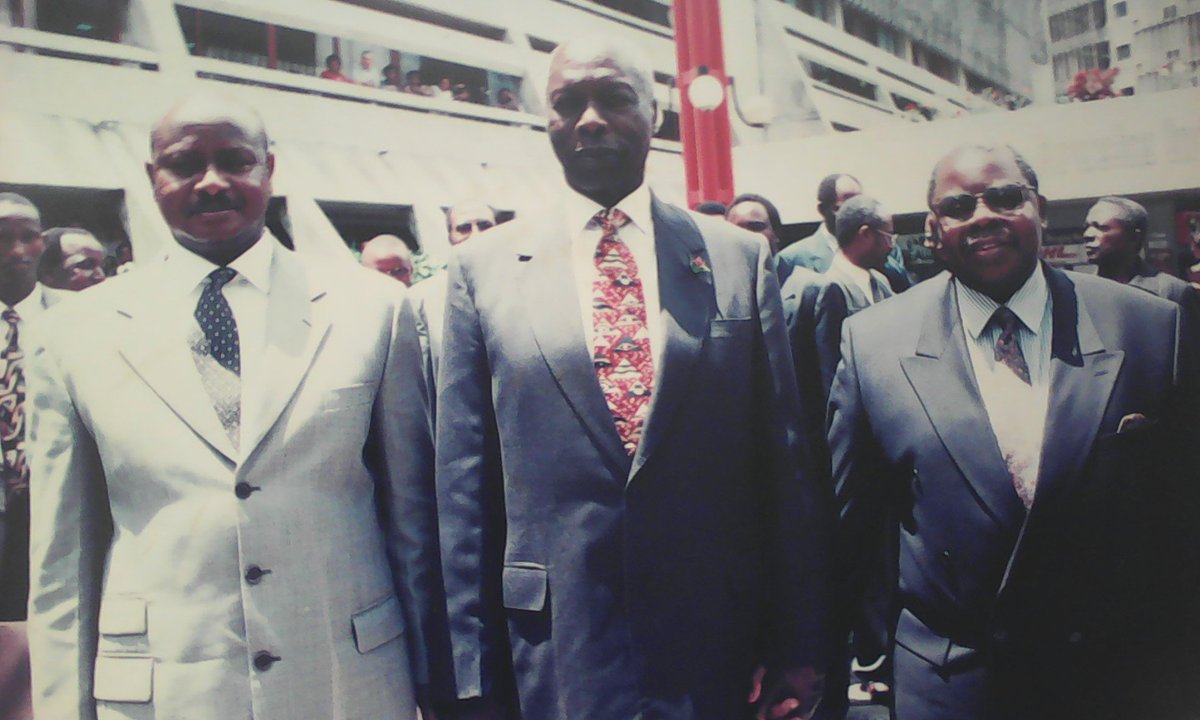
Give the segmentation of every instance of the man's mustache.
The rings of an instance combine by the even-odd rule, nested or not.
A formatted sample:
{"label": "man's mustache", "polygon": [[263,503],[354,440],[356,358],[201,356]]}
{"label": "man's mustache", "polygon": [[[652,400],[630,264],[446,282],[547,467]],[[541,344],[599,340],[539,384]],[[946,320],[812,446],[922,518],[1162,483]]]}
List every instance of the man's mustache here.
{"label": "man's mustache", "polygon": [[191,215],[240,209],[240,204],[228,196],[223,194],[216,195],[201,195],[194,203],[191,209]]}

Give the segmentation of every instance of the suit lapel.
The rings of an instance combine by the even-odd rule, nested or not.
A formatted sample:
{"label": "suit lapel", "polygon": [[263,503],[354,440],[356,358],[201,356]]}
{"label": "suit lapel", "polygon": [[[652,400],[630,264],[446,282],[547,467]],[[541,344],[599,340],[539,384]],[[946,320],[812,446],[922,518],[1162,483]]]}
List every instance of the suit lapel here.
{"label": "suit lapel", "polygon": [[236,462],[237,454],[214,409],[211,398],[203,386],[184,331],[179,328],[179,318],[171,315],[172,304],[161,301],[168,289],[160,286],[166,276],[151,269],[130,278],[130,290],[125,301],[118,308],[118,312],[130,319],[129,330],[119,341],[118,351],[133,370],[181,420],[215,450],[221,453],[232,463]]}
{"label": "suit lapel", "polygon": [[249,458],[278,419],[300,385],[329,329],[329,317],[317,311],[326,291],[305,269],[304,265],[288,251],[276,247],[273,257],[266,318],[266,341],[261,364],[262,376],[257,388],[243,390],[243,407],[253,406],[252,413],[243,412],[243,419],[252,420],[252,425],[243,425],[241,443],[245,457]]}
{"label": "suit lapel", "polygon": [[947,274],[931,282],[942,282],[941,301],[925,320],[914,356],[901,358],[902,369],[920,400],[937,434],[983,507],[1000,527],[1014,531],[1025,515],[1025,509],[1015,491],[989,420],[971,367],[954,291]]}
{"label": "suit lapel", "polygon": [[1074,285],[1066,273],[1047,267],[1046,274],[1052,305],[1051,366],[1049,380],[1049,400],[1035,497],[1026,522],[1016,543],[1000,587],[1001,592],[1006,586],[1026,540],[1029,527],[1070,496],[1069,490],[1079,481],[1080,468],[1088,457],[1124,358],[1122,351],[1106,351],[1087,310],[1079,301]]}
{"label": "suit lapel", "polygon": [[657,257],[663,348],[643,436],[634,457],[630,476],[630,481],[661,442],[672,414],[685,394],[691,369],[699,355],[715,309],[715,300],[712,273],[694,273],[691,264],[696,257],[703,257],[708,267],[717,272],[707,254],[703,238],[694,224],[683,212],[652,198],[655,252]]}
{"label": "suit lapel", "polygon": [[624,448],[599,385],[589,347],[581,322],[581,310],[572,262],[570,231],[560,223],[548,223],[545,227],[537,228],[531,241],[528,254],[518,254],[515,260],[524,266],[520,285],[536,343],[559,388],[594,442],[621,477],[628,472],[630,460]]}

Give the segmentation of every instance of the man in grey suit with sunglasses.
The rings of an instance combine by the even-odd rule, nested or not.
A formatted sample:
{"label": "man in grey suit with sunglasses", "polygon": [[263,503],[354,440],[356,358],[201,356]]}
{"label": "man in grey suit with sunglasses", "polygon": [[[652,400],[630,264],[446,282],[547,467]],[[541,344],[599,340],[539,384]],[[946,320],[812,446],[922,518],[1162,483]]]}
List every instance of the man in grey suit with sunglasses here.
{"label": "man in grey suit with sunglasses", "polygon": [[899,577],[893,609],[896,719],[1195,717],[1197,485],[1182,454],[1182,441],[1197,428],[1197,382],[1179,306],[1100,278],[1060,271],[1038,262],[1046,207],[1034,170],[1009,146],[967,146],[951,151],[936,164],[929,189],[930,225],[948,272],[846,321],[842,361],[831,393],[829,437],[840,510],[836,559],[842,607],[851,607],[862,594],[881,543],[894,542]]}

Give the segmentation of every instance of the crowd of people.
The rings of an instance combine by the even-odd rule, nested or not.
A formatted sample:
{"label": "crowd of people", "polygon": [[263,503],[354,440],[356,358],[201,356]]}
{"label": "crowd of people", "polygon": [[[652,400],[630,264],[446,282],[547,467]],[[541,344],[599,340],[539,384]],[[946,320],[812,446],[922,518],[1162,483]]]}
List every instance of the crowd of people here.
{"label": "crowd of people", "polygon": [[259,113],[225,97],[201,93],[176,104],[152,127],[149,175],[174,243],[130,272],[50,305],[34,266],[70,292],[98,277],[96,247],[77,231],[43,234],[36,208],[21,196],[0,195],[0,299],[8,329],[0,393],[4,494],[0,653],[0,718],[370,718],[688,720],[843,717],[851,700],[885,701],[896,719],[1194,718],[1200,705],[1200,617],[1193,597],[1200,584],[1200,495],[1190,443],[1200,425],[1196,287],[1156,273],[1141,260],[1147,214],[1133,201],[1106,196],[1088,214],[1089,251],[1103,277],[1061,271],[1039,261],[1047,208],[1035,171],[1016,149],[982,140],[943,155],[928,175],[928,245],[945,271],[918,284],[896,260],[893,215],[849,174],[832,174],[818,186],[818,233],[782,249],[779,211],[758,194],[697,214],[658,199],[644,181],[655,116],[652,69],[639,49],[621,40],[592,36],[560,45],[549,60],[547,136],[564,173],[561,197],[502,225],[484,202],[459,203],[448,212],[449,268],[411,287],[412,253],[401,238],[384,234],[363,246],[362,269],[286,250],[264,225],[275,160]]}
{"label": "crowd of people", "polygon": [[400,65],[393,63],[383,66],[382,71],[376,70],[372,52],[368,50],[362,52],[351,76],[344,75],[341,57],[337,54],[329,54],[325,60],[325,69],[319,74],[320,78],[437,99],[467,102],[518,111],[523,109],[513,89],[503,86],[496,90],[494,99],[490,98],[483,88],[464,82],[453,83],[449,78],[444,77],[436,84],[426,84],[420,70],[410,70],[402,76]]}

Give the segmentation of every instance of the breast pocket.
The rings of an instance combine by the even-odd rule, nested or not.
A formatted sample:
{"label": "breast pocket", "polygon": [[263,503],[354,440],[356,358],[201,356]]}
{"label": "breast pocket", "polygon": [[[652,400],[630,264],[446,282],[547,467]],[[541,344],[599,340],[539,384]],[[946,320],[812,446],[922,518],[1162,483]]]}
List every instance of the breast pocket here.
{"label": "breast pocket", "polygon": [[751,331],[753,320],[752,318],[719,318],[711,320],[709,331],[709,337],[716,338],[744,337]]}
{"label": "breast pocket", "polygon": [[375,399],[377,383],[361,383],[332,389],[326,393],[322,401],[321,413],[330,413],[371,404]]}

